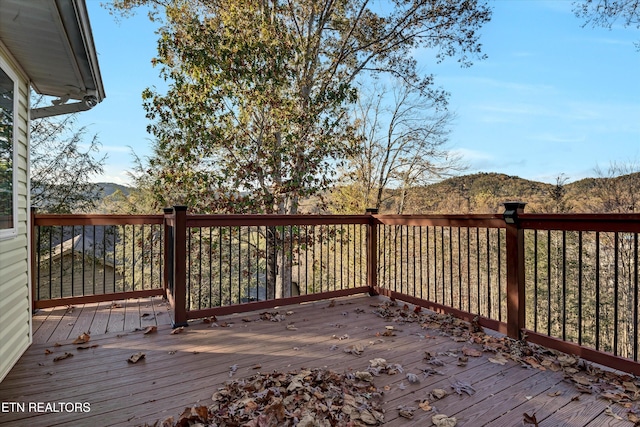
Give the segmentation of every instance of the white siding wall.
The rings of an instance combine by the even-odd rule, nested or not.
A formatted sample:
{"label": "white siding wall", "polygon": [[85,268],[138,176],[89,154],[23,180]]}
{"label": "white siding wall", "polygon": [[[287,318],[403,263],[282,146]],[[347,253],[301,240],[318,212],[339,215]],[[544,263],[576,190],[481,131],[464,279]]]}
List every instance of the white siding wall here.
{"label": "white siding wall", "polygon": [[[26,79],[19,77],[19,108],[14,129],[18,136],[17,161],[16,167],[17,172],[18,208],[18,236],[5,240],[0,240],[0,382],[31,343],[31,312],[29,274],[29,245],[28,241],[29,199],[28,166],[29,162],[28,147],[28,113],[29,87]],[[1,48],[0,55],[5,63],[13,63]],[[13,70],[20,76],[19,70]]]}

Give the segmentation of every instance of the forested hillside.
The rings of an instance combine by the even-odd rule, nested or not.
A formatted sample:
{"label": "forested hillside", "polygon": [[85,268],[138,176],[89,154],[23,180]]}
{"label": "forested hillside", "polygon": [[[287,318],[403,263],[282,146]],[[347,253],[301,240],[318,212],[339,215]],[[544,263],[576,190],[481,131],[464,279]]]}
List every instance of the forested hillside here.
{"label": "forested hillside", "polygon": [[[450,178],[428,186],[413,188],[409,193],[403,213],[502,213],[501,203],[508,201],[522,201],[527,203],[526,212],[635,212],[640,210],[640,205],[637,198],[640,193],[640,172],[616,177],[588,178],[565,184],[560,178],[555,185],[497,173],[479,173]],[[392,190],[389,194],[383,209],[383,213],[397,213],[397,198]]]}

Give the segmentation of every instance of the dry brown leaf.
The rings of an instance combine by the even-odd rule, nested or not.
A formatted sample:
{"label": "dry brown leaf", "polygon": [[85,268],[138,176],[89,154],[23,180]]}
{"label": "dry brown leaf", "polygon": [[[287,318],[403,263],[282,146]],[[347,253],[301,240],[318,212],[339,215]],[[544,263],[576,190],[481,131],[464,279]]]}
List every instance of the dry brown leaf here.
{"label": "dry brown leaf", "polygon": [[441,414],[437,414],[432,417],[432,423],[437,427],[455,427],[457,423],[457,421],[455,417],[448,417],[447,415]]}
{"label": "dry brown leaf", "polygon": [[562,395],[562,392],[558,390],[554,392],[549,392],[547,395],[551,397],[556,397]]}
{"label": "dry brown leaf", "polygon": [[77,347],[77,350],[84,350],[99,347],[99,344],[93,344],[91,345],[82,345]]}
{"label": "dry brown leaf", "polygon": [[619,414],[614,413],[610,407],[607,407],[604,412],[605,414],[614,418],[618,420],[623,420],[623,418],[618,415]]}
{"label": "dry brown leaf", "polygon": [[344,352],[356,355],[361,355],[364,350],[364,346],[360,344],[354,344],[344,349]]}
{"label": "dry brown leaf", "polygon": [[523,414],[524,418],[524,424],[530,424],[535,426],[536,427],[540,426],[536,418],[535,413],[531,415],[529,415],[526,413]]}
{"label": "dry brown leaf", "polygon": [[76,338],[73,342],[74,346],[76,344],[82,344],[87,343],[90,339],[90,335],[84,332]]}
{"label": "dry brown leaf", "polygon": [[626,381],[627,382],[623,382],[622,384],[626,391],[633,392],[631,393],[636,393],[640,391],[640,390],[635,383]]}
{"label": "dry brown leaf", "polygon": [[130,357],[127,361],[130,363],[136,363],[141,360],[144,359],[145,359],[145,354],[141,352],[138,352]]}
{"label": "dry brown leaf", "polygon": [[122,304],[118,303],[111,303],[113,304],[109,307],[113,309],[116,308],[121,308],[123,307]]}
{"label": "dry brown leaf", "polygon": [[432,408],[428,400],[423,400],[425,401],[420,402],[418,406],[424,411],[428,411],[432,410]]}
{"label": "dry brown leaf", "polygon": [[635,423],[640,423],[640,416],[632,412],[627,412],[627,417],[628,421]]}
{"label": "dry brown leaf", "polygon": [[178,327],[178,328],[172,330],[172,331],[173,332],[169,333],[173,335],[182,333],[184,331],[184,327]]}
{"label": "dry brown leaf", "polygon": [[212,323],[217,322],[217,320],[216,316],[212,316],[210,317],[206,317],[202,319],[202,322],[208,324]]}
{"label": "dry brown leaf", "polygon": [[295,325],[291,324],[289,325],[287,325],[286,328],[288,330],[292,330],[294,331],[298,329]]}
{"label": "dry brown leaf", "polygon": [[46,354],[44,355],[48,355],[53,353],[54,352],[48,349],[45,349],[44,353]]}
{"label": "dry brown leaf", "polygon": [[570,378],[572,378],[572,380],[578,384],[582,385],[587,386],[591,385],[591,380],[587,377],[583,375],[574,375]]}
{"label": "dry brown leaf", "polygon": [[464,347],[462,348],[462,352],[465,356],[476,357],[480,357],[482,356],[482,352],[478,350],[470,348]]}
{"label": "dry brown leaf", "polygon": [[492,358],[488,358],[488,360],[492,363],[501,365],[505,365],[508,361],[501,355],[503,354],[499,354],[495,356],[497,357]]}
{"label": "dry brown leaf", "polygon": [[437,388],[438,389],[433,389],[429,394],[430,399],[433,400],[439,400],[443,398],[449,394],[446,390]]}
{"label": "dry brown leaf", "polygon": [[534,368],[544,371],[547,369],[539,363],[537,359],[532,356],[530,356],[522,359],[522,361],[528,364]]}
{"label": "dry brown leaf", "polygon": [[262,367],[262,365],[258,364],[256,365],[255,365],[251,368],[255,370],[263,368]]}
{"label": "dry brown leaf", "polygon": [[73,355],[72,353],[65,352],[64,354],[53,359],[54,362],[57,362],[74,356]]}
{"label": "dry brown leaf", "polygon": [[152,334],[157,332],[157,326],[149,326],[145,329],[144,334],[145,335]]}
{"label": "dry brown leaf", "polygon": [[400,416],[407,419],[413,419],[416,408],[412,407],[404,406],[400,406],[402,407],[398,407],[399,415]]}

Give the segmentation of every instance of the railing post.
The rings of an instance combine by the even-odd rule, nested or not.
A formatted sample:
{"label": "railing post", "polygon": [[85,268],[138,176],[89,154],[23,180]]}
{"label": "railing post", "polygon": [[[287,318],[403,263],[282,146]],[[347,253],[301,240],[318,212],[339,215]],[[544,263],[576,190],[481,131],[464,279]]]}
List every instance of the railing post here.
{"label": "railing post", "polygon": [[365,213],[369,216],[369,221],[367,227],[367,285],[369,288],[369,295],[376,295],[377,293],[376,289],[377,285],[377,249],[378,245],[377,240],[377,221],[373,215],[378,214],[378,209],[372,208],[367,208]]}
{"label": "railing post", "polygon": [[35,306],[37,295],[37,280],[39,268],[37,264],[37,251],[39,251],[39,247],[37,245],[35,218],[37,211],[37,207],[32,206],[30,209],[30,225],[29,223],[30,231],[30,253],[31,275],[31,297],[32,313],[38,312]]}
{"label": "railing post", "polygon": [[172,292],[172,286],[170,286],[170,282],[173,278],[172,268],[173,264],[173,239],[171,234],[172,230],[167,220],[167,216],[173,215],[173,208],[164,208],[163,211],[163,263],[163,278],[162,283],[165,295],[168,299],[168,292]]}
{"label": "railing post", "polygon": [[187,206],[173,206],[174,216],[173,251],[173,288],[174,310],[174,321],[173,328],[184,326],[188,326],[187,320],[186,295],[186,217]]}
{"label": "railing post", "polygon": [[520,202],[504,202],[505,212],[502,214],[506,224],[506,249],[507,261],[506,265],[507,275],[507,334],[510,338],[519,340],[521,338],[520,334],[525,325],[525,285],[524,240],[524,230],[519,227],[518,220],[518,215],[523,213],[526,203]]}

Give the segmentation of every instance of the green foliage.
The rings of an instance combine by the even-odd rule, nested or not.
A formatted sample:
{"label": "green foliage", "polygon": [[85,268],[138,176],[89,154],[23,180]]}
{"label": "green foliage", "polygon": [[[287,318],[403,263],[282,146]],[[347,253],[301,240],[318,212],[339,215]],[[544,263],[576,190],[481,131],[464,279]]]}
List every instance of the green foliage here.
{"label": "green foliage", "polygon": [[464,65],[470,65],[472,59],[482,57],[477,31],[490,17],[489,7],[476,1],[453,2],[438,0],[418,4],[408,1],[398,1],[374,10],[365,0],[277,2],[176,0],[163,2],[121,0],[114,3],[113,9],[127,13],[141,5],[152,5],[156,20],[163,11],[164,25],[159,32],[158,55],[154,62],[171,85],[165,95],[148,88],[143,95],[147,116],[153,121],[148,130],[158,139],[149,169],[156,189],[162,189],[161,205],[184,203],[199,212],[262,212],[297,213],[301,199],[320,195],[332,181],[336,167],[359,146],[348,108],[357,98],[356,81],[365,75],[392,74],[424,93],[432,91],[432,76],[419,76],[412,53],[419,48],[434,49],[439,60],[454,56]]}

